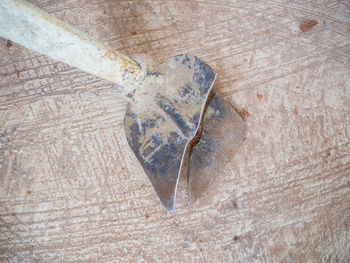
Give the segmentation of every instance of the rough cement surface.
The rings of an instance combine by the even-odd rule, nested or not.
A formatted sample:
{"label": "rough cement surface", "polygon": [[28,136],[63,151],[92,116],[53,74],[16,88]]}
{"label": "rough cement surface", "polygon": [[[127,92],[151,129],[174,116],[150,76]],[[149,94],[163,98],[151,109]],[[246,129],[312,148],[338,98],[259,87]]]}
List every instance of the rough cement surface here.
{"label": "rough cement surface", "polygon": [[[147,178],[128,147],[123,131],[122,121],[126,107],[110,83],[1,39],[0,44],[0,262],[64,262],[68,261],[117,262],[349,262],[350,254],[350,22],[350,5],[348,0],[338,1],[271,0],[267,1],[161,1],[63,0],[31,1],[40,7],[128,55],[143,52],[162,62],[179,53],[189,53],[198,55],[218,72],[215,88],[230,102],[245,112],[248,129],[247,138],[203,198],[193,206],[188,206],[184,180],[180,184],[175,213],[167,212],[160,203]],[[298,26],[314,19],[318,24],[303,33]]]}

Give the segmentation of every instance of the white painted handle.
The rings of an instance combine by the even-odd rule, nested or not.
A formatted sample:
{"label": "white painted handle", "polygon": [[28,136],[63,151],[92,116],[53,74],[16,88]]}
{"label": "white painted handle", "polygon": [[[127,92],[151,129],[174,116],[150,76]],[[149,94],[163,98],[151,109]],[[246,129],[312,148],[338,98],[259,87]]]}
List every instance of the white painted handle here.
{"label": "white painted handle", "polygon": [[96,41],[91,40],[88,35],[73,27],[63,22],[25,1],[21,0],[0,0],[0,36],[16,42],[29,49],[46,55],[56,60],[59,60],[89,73],[111,81],[123,87],[127,90],[133,90],[144,77],[145,73],[137,63],[129,58],[115,51],[110,47]]}

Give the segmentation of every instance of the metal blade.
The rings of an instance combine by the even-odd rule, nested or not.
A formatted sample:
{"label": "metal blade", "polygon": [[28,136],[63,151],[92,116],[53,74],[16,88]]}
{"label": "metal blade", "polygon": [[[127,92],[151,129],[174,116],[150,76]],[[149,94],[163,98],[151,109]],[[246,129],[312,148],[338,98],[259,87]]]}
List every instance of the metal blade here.
{"label": "metal blade", "polygon": [[183,161],[186,157],[185,150],[190,142],[197,132],[205,105],[217,74],[206,64],[195,56],[181,54],[172,58],[152,71],[148,69],[147,77],[132,97],[135,102],[127,111],[124,121],[125,133],[130,146],[149,178],[155,190],[163,204],[168,210],[174,209],[174,204],[177,184]]}
{"label": "metal blade", "polygon": [[213,181],[215,177],[221,173],[224,166],[232,157],[238,146],[244,141],[246,134],[246,126],[240,115],[235,111],[233,107],[218,94],[213,98],[210,102],[204,116],[203,125],[203,131],[198,144],[192,148],[190,160],[189,177],[189,186],[188,191],[190,204],[191,203],[195,202],[208,188]]}

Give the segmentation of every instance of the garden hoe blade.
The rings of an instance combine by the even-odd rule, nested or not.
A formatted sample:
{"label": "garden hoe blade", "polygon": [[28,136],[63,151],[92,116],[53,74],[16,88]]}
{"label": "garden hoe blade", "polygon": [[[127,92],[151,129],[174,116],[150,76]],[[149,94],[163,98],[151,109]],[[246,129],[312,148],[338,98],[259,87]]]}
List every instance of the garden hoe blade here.
{"label": "garden hoe blade", "polygon": [[153,70],[149,70],[146,78],[141,85],[140,92],[130,95],[135,102],[128,108],[124,121],[124,125],[126,137],[129,144],[150,180],[163,205],[169,210],[174,210],[174,205],[177,185],[182,165],[186,156],[186,151],[190,146],[190,142],[197,133],[204,108],[207,102],[216,74],[208,65],[195,56],[181,54],[174,57]]}

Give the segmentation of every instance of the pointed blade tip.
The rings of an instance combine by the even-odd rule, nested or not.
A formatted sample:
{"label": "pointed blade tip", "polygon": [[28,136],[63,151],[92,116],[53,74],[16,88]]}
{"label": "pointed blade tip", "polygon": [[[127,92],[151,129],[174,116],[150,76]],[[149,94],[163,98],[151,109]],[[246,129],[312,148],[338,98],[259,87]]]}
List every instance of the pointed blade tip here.
{"label": "pointed blade tip", "polygon": [[170,203],[165,202],[167,201],[163,201],[160,197],[160,200],[162,204],[167,211],[171,212],[175,210],[175,201],[174,199],[170,201]]}

